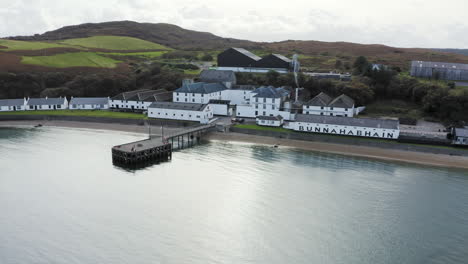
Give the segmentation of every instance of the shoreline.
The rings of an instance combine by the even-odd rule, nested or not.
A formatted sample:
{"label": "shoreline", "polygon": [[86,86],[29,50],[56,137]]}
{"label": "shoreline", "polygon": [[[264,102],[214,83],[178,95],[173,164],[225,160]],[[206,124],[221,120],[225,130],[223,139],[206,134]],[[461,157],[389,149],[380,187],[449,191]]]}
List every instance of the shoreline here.
{"label": "shoreline", "polygon": [[[204,138],[210,141],[226,141],[250,143],[294,148],[304,150],[328,153],[365,158],[410,164],[440,167],[464,169],[468,169],[468,157],[460,156],[454,156],[442,154],[434,154],[421,152],[389,149],[374,147],[326,143],[314,141],[306,141],[290,139],[285,139],[265,136],[251,135],[232,132],[225,133],[217,132],[212,132]],[[33,127],[34,125],[41,124],[45,127],[54,127],[77,128],[106,130],[145,134],[148,134],[148,128],[144,126],[109,123],[99,123],[68,121],[0,121],[0,127]],[[175,131],[182,128],[165,128],[166,131]]]}

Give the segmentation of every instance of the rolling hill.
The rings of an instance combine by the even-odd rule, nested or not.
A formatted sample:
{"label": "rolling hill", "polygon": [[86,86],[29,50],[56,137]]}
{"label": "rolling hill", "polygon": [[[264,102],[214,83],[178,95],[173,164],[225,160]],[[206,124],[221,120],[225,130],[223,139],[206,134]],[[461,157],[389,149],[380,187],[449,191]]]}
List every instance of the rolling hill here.
{"label": "rolling hill", "polygon": [[[64,53],[83,52],[100,52],[96,55],[113,58],[118,56],[117,61],[128,61],[120,57],[150,59],[156,58],[167,52],[178,50],[190,51],[199,54],[208,53],[214,56],[225,48],[232,47],[244,47],[260,55],[271,53],[281,53],[288,56],[299,53],[299,58],[304,69],[311,71],[319,71],[323,72],[332,70],[349,71],[352,64],[357,56],[366,56],[371,62],[400,67],[403,71],[408,69],[411,60],[424,60],[468,63],[468,56],[443,50],[439,51],[430,49],[399,48],[382,45],[372,45],[342,42],[301,41],[291,40],[271,43],[225,38],[209,33],[184,29],[175,25],[160,23],[153,24],[128,21],[115,21],[117,22],[91,23],[64,27],[56,30],[32,36],[22,36],[12,37],[0,41],[0,70],[9,70],[7,63],[22,61],[28,62],[33,61],[43,66],[50,67],[57,64],[52,63],[47,59],[24,59],[25,56],[51,56]],[[85,63],[78,66],[71,62],[69,67],[98,67]],[[61,63],[62,67],[66,67],[66,63]],[[342,65],[337,70],[336,65]],[[19,68],[24,69],[23,64]]]}

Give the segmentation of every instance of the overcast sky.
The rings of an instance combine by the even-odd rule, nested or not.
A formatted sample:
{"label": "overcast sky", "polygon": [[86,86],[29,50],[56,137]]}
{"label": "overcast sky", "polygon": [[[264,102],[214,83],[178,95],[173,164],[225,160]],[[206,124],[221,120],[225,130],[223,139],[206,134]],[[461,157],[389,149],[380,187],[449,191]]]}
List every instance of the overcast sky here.
{"label": "overcast sky", "polygon": [[371,44],[375,43],[401,47],[468,48],[468,0],[394,0],[390,1],[372,0],[288,0],[284,1],[266,0],[197,0],[193,1],[181,0],[46,0],[0,0],[0,37],[19,35],[29,35],[59,28],[63,26],[92,22],[131,20],[139,22],[162,22],[175,24],[188,29],[210,32],[220,36],[261,41],[275,41],[291,39],[330,41],[342,41]]}

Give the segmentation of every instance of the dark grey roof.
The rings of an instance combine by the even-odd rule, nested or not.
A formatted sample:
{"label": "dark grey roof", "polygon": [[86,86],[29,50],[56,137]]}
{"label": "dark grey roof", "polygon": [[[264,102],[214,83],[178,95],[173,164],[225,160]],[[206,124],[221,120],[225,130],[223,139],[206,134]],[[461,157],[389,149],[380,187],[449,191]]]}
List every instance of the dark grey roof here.
{"label": "dark grey roof", "polygon": [[231,48],[253,59],[257,61],[261,59],[262,58],[258,56],[245,49],[241,48]]}
{"label": "dark grey roof", "polygon": [[27,103],[27,105],[60,105],[65,103],[66,98],[30,98]]}
{"label": "dark grey roof", "polygon": [[355,103],[353,99],[344,94],[342,94],[336,98],[331,102],[330,102],[329,106],[332,107],[348,108],[352,108],[353,107]]}
{"label": "dark grey roof", "polygon": [[257,88],[253,85],[233,85],[230,90],[254,90]]}
{"label": "dark grey roof", "polygon": [[332,98],[326,94],[322,92],[307,102],[305,105],[314,106],[328,106],[328,105],[332,100]]}
{"label": "dark grey roof", "polygon": [[128,100],[133,97],[139,93],[150,91],[151,90],[145,89],[139,89],[141,90],[137,90],[126,92],[121,93],[111,98],[113,100]]}
{"label": "dark grey roof", "polygon": [[168,101],[173,98],[172,97],[172,92],[167,91],[162,89],[157,89],[159,90],[145,90],[137,93],[125,100],[134,101],[143,101],[147,102],[164,101]]}
{"label": "dark grey roof", "polygon": [[286,62],[291,63],[292,61],[292,60],[288,58],[283,55],[279,54],[271,54],[274,56]]}
{"label": "dark grey roof", "polygon": [[228,105],[230,104],[230,100],[224,100],[214,99],[210,99],[209,102],[209,104],[224,104]]}
{"label": "dark grey roof", "polygon": [[441,62],[421,61],[412,61],[411,66],[414,67],[418,67],[425,68],[423,67],[434,68],[449,69],[468,70],[468,64],[452,63]]}
{"label": "dark grey roof", "polygon": [[257,116],[258,119],[263,120],[268,120],[279,121],[283,120],[283,117],[279,115],[277,116]]}
{"label": "dark grey roof", "polygon": [[80,105],[104,105],[109,103],[109,98],[105,97],[73,97],[72,99],[71,97],[70,104],[73,105],[73,104]]}
{"label": "dark grey roof", "polygon": [[204,109],[207,105],[205,104],[189,103],[169,102],[154,102],[148,107],[151,108],[171,109],[183,110],[194,111],[203,111]]}
{"label": "dark grey roof", "polygon": [[289,91],[288,91],[282,87],[278,88],[276,88],[272,86],[263,86],[258,88],[253,91],[253,92],[257,94],[253,96],[255,97],[264,98],[280,98],[288,95],[289,93]]}
{"label": "dark grey roof", "polygon": [[466,137],[468,138],[468,129],[466,128],[455,128],[455,136]]}
{"label": "dark grey roof", "polygon": [[236,77],[234,72],[229,70],[203,70],[200,75],[199,78],[201,82],[209,82],[207,83],[214,82],[230,82],[235,83],[236,81]]}
{"label": "dark grey roof", "polygon": [[25,101],[24,99],[3,99],[1,100],[0,101],[0,106],[20,106],[24,105]]}
{"label": "dark grey roof", "polygon": [[195,93],[206,94],[218,92],[228,89],[223,84],[219,83],[210,83],[198,82],[196,83],[189,84],[185,84],[180,88],[174,91],[176,92],[187,93]]}
{"label": "dark grey roof", "polygon": [[380,119],[364,118],[341,117],[333,116],[312,115],[304,114],[297,114],[295,121],[298,122],[313,123],[317,123],[335,125],[349,126],[364,127],[376,128],[393,129],[399,129],[399,121],[397,120]]}

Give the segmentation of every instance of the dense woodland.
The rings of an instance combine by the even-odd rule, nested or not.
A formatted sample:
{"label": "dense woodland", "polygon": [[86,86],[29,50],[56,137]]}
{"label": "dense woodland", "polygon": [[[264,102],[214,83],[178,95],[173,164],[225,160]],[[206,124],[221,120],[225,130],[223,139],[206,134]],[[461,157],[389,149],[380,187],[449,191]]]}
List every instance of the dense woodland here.
{"label": "dense woodland", "polygon": [[[334,96],[344,93],[355,99],[358,105],[366,105],[380,99],[397,99],[411,102],[419,105],[426,115],[439,120],[447,124],[458,123],[463,120],[468,121],[468,89],[454,92],[454,84],[435,80],[424,80],[411,77],[406,74],[400,73],[398,68],[385,68],[378,70],[372,70],[371,65],[365,57],[358,57],[352,66],[354,73],[353,81],[347,82],[326,79],[318,80],[299,73],[299,85],[305,88],[301,96],[303,100],[307,100],[322,91]],[[132,74],[101,73],[95,74],[75,74],[60,72],[34,73],[0,73],[0,98],[13,98],[47,96],[51,97],[56,96],[112,96],[121,92],[143,88],[150,89],[165,89],[171,91],[180,87],[183,79],[187,77],[182,70],[157,63],[149,65],[136,67]],[[272,71],[266,74],[237,73],[239,84],[286,86],[296,87],[293,74],[280,74]]]}

